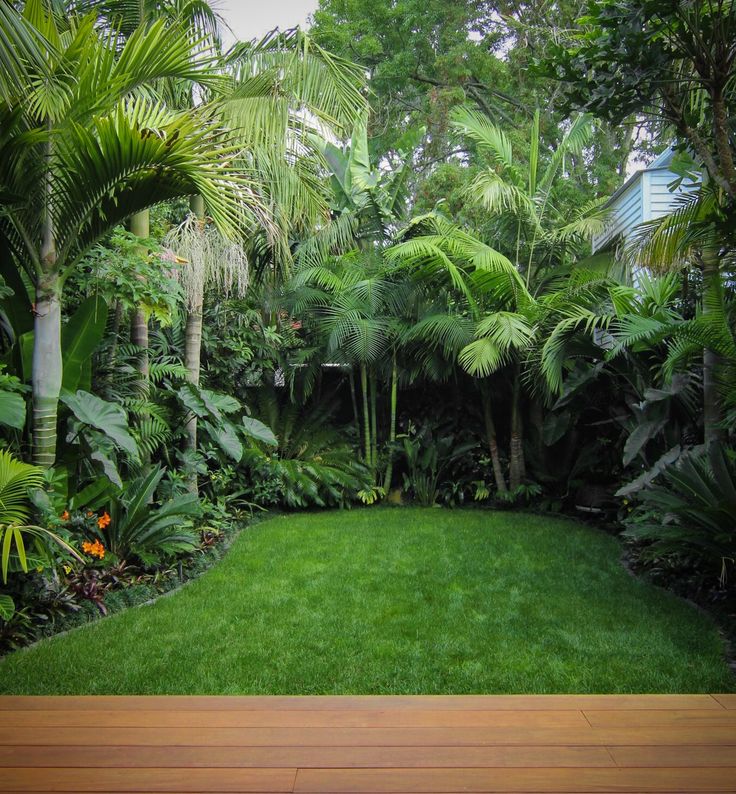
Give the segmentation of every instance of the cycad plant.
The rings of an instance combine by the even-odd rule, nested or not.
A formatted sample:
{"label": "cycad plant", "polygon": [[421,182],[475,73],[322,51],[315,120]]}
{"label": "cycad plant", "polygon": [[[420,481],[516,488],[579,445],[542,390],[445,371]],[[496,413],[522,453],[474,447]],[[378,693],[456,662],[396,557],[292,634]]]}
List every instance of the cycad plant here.
{"label": "cycad plant", "polygon": [[732,453],[718,444],[713,444],[709,450],[693,451],[665,470],[654,484],[639,493],[639,505],[628,522],[627,536],[645,543],[644,557],[649,559],[670,558],[694,561],[696,566],[704,568],[709,577],[718,578],[723,587],[736,560],[736,466]]}
{"label": "cycad plant", "polygon": [[150,562],[162,556],[170,556],[180,552],[191,552],[196,546],[196,534],[191,528],[191,521],[201,513],[196,494],[178,495],[156,507],[153,503],[156,490],[165,473],[161,467],[154,467],[148,472],[128,482],[119,495],[114,498],[110,512],[110,522],[99,530],[105,546],[122,560],[129,559],[130,555],[137,556],[145,562]]}
{"label": "cycad plant", "polygon": [[57,410],[62,376],[60,337],[63,284],[92,245],[109,230],[137,211],[174,197],[198,193],[206,197],[210,213],[222,228],[232,233],[238,225],[241,181],[229,165],[235,150],[217,115],[210,108],[181,112],[172,110],[151,95],[150,86],[168,77],[205,83],[218,81],[208,55],[200,53],[180,27],[162,20],[140,27],[126,40],[113,28],[99,27],[94,14],[58,16],[45,0],[29,0],[22,13],[12,10],[1,17],[4,33],[23,37],[35,56],[22,62],[23,70],[0,60],[0,80],[6,100],[0,111],[3,133],[0,143],[0,187],[5,200],[0,219],[0,237],[35,288],[33,375],[33,452],[35,463],[49,467],[55,462]]}

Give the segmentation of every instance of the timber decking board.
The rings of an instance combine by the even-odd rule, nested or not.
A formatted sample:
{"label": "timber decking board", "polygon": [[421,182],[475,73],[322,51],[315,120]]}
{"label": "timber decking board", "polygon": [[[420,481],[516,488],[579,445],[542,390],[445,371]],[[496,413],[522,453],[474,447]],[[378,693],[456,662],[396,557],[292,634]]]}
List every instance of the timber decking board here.
{"label": "timber decking board", "polygon": [[643,710],[664,709],[671,710],[736,708],[736,695],[682,695],[657,694],[653,695],[479,695],[449,696],[445,695],[391,696],[109,696],[0,696],[0,710],[63,710],[161,710],[165,711],[222,710],[299,710],[316,711],[320,710],[377,711],[388,709],[403,710],[540,710],[544,711],[601,709],[624,710]]}
{"label": "timber decking board", "polygon": [[266,746],[329,747],[360,747],[511,746],[515,745],[556,746],[706,746],[721,745],[736,746],[736,730],[720,727],[666,727],[595,729],[588,726],[579,729],[485,728],[470,729],[446,728],[386,729],[376,728],[314,728],[306,730],[299,728],[213,728],[203,732],[196,728],[170,728],[163,731],[158,728],[46,728],[40,727],[0,728],[0,745],[145,746],[257,747]]}
{"label": "timber decking board", "polygon": [[[181,711],[131,710],[95,711],[92,718],[88,712],[65,710],[3,711],[2,717],[17,726],[82,727],[89,725],[92,719],[97,727],[194,727],[198,728],[247,727],[278,727],[315,728],[319,727],[360,728],[401,728],[442,726],[447,727],[519,727],[564,728],[587,727],[587,720],[581,711],[481,711],[477,710],[415,711],[385,709],[381,711],[366,711],[326,710],[312,711],[266,710],[242,711]],[[736,714],[720,709],[696,713],[713,713],[717,719],[736,722]]]}
{"label": "timber decking board", "polygon": [[[354,747],[330,748],[300,747],[206,747],[167,747],[164,758],[160,748],[125,747],[106,747],[103,754],[90,754],[87,748],[63,746],[51,747],[16,747],[0,747],[0,768],[21,767],[61,767],[76,768],[112,766],[125,768],[170,767],[192,768],[207,767],[257,768],[284,767],[313,768],[384,768],[547,767],[615,767],[616,763],[604,747],[513,746],[509,747]],[[728,747],[734,756],[736,748]]]}
{"label": "timber decking board", "polygon": [[200,794],[220,792],[339,794],[454,794],[465,793],[582,794],[637,794],[736,793],[736,695],[572,696],[264,697],[0,697],[0,792],[84,792],[144,794]]}

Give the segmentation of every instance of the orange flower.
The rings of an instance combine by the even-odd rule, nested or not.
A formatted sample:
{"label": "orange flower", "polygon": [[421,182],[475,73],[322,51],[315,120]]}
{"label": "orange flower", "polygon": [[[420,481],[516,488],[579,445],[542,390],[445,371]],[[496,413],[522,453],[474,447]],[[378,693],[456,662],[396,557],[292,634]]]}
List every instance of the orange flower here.
{"label": "orange flower", "polygon": [[97,523],[99,528],[102,529],[106,528],[111,522],[111,518],[107,512],[105,511],[101,517],[99,517]]}
{"label": "orange flower", "polygon": [[93,516],[93,512],[92,511],[88,511],[86,514],[88,518],[89,517]]}
{"label": "orange flower", "polygon": [[90,556],[93,556],[103,560],[105,555],[105,551],[104,547],[99,540],[95,540],[94,542],[88,541],[83,542],[82,547],[83,551]]}
{"label": "orange flower", "polygon": [[67,522],[65,521],[69,521],[70,517],[70,514],[68,510],[64,510],[62,514],[61,515],[61,520]]}

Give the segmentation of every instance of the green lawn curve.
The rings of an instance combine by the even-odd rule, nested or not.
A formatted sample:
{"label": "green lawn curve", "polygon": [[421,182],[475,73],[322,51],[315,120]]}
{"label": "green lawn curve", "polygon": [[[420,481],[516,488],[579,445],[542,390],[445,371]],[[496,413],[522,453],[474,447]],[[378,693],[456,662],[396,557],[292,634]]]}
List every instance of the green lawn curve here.
{"label": "green lawn curve", "polygon": [[510,512],[383,507],[278,516],[245,530],[224,559],[203,576],[153,604],[132,609],[9,655],[0,664],[0,692],[8,694],[266,694],[723,692],[734,690],[734,679],[725,661],[723,643],[713,622],[689,604],[628,574],[621,564],[621,546],[615,538],[569,520]]}

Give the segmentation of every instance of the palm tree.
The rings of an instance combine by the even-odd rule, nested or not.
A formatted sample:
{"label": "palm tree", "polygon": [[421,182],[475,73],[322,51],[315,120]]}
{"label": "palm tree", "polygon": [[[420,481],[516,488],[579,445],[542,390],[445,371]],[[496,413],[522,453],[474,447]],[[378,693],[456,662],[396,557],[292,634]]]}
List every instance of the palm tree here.
{"label": "palm tree", "polygon": [[[500,459],[491,394],[490,376],[512,361],[515,355],[530,345],[535,331],[522,314],[512,310],[535,305],[514,263],[501,253],[439,215],[428,215],[414,220],[407,231],[407,239],[390,249],[386,255],[397,267],[410,268],[416,279],[446,293],[446,299],[435,311],[425,315],[410,334],[410,338],[420,340],[434,349],[440,349],[450,361],[459,363],[466,372],[478,380],[487,440],[492,461],[497,490],[502,494],[508,490]],[[513,491],[520,483],[522,477],[521,438],[518,411],[512,407],[510,484]]]}
{"label": "palm tree", "polygon": [[[478,112],[463,107],[453,111],[452,125],[478,146],[479,153],[490,158],[490,165],[478,175],[468,189],[469,196],[488,210],[500,243],[494,248],[441,219],[419,219],[419,235],[396,247],[393,256],[413,266],[423,276],[445,273],[450,286],[464,303],[475,324],[474,340],[458,351],[458,361],[467,373],[484,380],[505,367],[511,374],[511,394],[509,486],[513,492],[525,478],[522,413],[523,393],[522,378],[523,360],[532,347],[536,332],[537,299],[548,287],[556,269],[570,262],[579,254],[585,242],[603,226],[602,201],[589,202],[575,211],[571,220],[557,207],[556,197],[566,157],[580,152],[590,139],[592,131],[590,119],[582,115],[572,121],[557,147],[547,154],[540,147],[540,118],[537,110],[531,126],[528,163],[521,165],[515,160],[510,142],[504,131]],[[486,428],[498,491],[506,491],[499,460],[489,386],[487,382],[481,390]]]}
{"label": "palm tree", "polygon": [[[361,92],[364,80],[357,67],[322,50],[304,32],[294,30],[283,33],[273,32],[257,43],[236,45],[224,58],[228,80],[216,99],[240,147],[239,165],[252,182],[248,217],[243,219],[244,233],[257,239],[248,246],[252,250],[265,240],[282,267],[291,261],[291,237],[309,232],[328,212],[327,196],[319,183],[319,171],[325,165],[313,141],[314,125],[335,138],[347,135],[355,118],[365,115],[366,102]],[[215,287],[220,295],[243,294],[250,278],[246,248],[228,241],[206,221],[206,207],[200,197],[194,197],[190,218],[169,236],[167,244],[187,260],[182,276],[188,301],[185,361],[191,382],[199,386],[203,303],[205,286]],[[188,449],[196,450],[197,420],[193,415],[188,422]],[[279,271],[272,262],[274,275]]]}
{"label": "palm tree", "polygon": [[12,92],[1,109],[3,136],[0,145],[0,191],[6,199],[0,219],[0,234],[31,281],[36,293],[32,385],[34,462],[47,467],[55,463],[57,410],[62,380],[61,337],[61,299],[65,280],[93,244],[110,229],[134,213],[171,198],[200,192],[206,198],[212,217],[227,233],[234,234],[239,222],[242,181],[231,169],[234,147],[218,117],[208,108],[183,112],[172,111],[151,96],[146,87],[159,80],[178,78],[207,84],[217,82],[209,56],[195,51],[180,29],[161,20],[137,29],[125,42],[119,32],[96,28],[93,17],[56,17],[45,4],[28,3],[24,16],[15,11],[6,30],[18,31],[36,45],[36,60],[42,60],[52,77],[43,81],[30,60],[21,76],[3,68],[0,85]]}
{"label": "palm tree", "polygon": [[[331,219],[303,242],[297,252],[298,268],[289,287],[296,293],[291,299],[291,310],[317,309],[320,329],[325,337],[327,355],[351,366],[351,388],[357,417],[353,366],[359,371],[362,398],[364,458],[376,481],[378,462],[378,420],[377,416],[378,382],[386,368],[390,395],[388,440],[389,455],[382,486],[377,486],[377,493],[389,491],[393,472],[393,446],[396,436],[399,376],[398,356],[406,330],[406,311],[411,298],[408,280],[388,276],[383,254],[403,218],[406,205],[405,187],[411,160],[407,157],[400,169],[383,172],[370,161],[365,119],[361,118],[355,126],[349,145],[343,148],[315,136],[311,136],[329,167]],[[301,289],[306,289],[306,302],[301,302]]]}
{"label": "palm tree", "polygon": [[676,355],[684,361],[699,347],[702,352],[703,387],[704,439],[707,444],[721,437],[722,406],[729,400],[733,380],[725,386],[720,375],[722,354],[733,364],[733,334],[728,322],[724,286],[725,275],[733,272],[736,252],[726,239],[723,229],[725,198],[722,190],[712,183],[699,186],[699,190],[679,198],[679,206],[669,214],[640,225],[625,254],[635,265],[656,272],[675,272],[694,264],[702,272],[703,288],[700,317],[685,326],[675,329]]}
{"label": "palm tree", "polygon": [[[125,37],[132,35],[139,28],[157,20],[162,20],[180,27],[183,34],[213,56],[221,54],[220,17],[207,0],[98,0],[77,0],[76,7],[80,12],[93,11],[98,14],[103,22],[115,28]],[[138,367],[140,373],[141,389],[144,393],[149,387],[149,315],[144,307],[139,307],[133,314],[130,331],[131,340],[139,350]],[[197,87],[192,82],[169,78],[156,87],[158,93],[170,107],[185,110],[196,106],[195,92],[206,95],[206,88],[201,85]],[[146,241],[150,235],[150,210],[147,208],[130,216],[129,225],[131,233]],[[202,196],[192,196],[192,208],[203,206],[198,214],[204,215]],[[146,245],[142,243],[140,249],[141,256],[148,256]],[[189,421],[194,423],[195,441],[196,447],[196,416]]]}
{"label": "palm tree", "polygon": [[605,215],[602,208],[605,199],[587,202],[573,211],[571,217],[558,204],[559,189],[567,178],[565,172],[565,159],[580,153],[593,136],[592,120],[584,114],[574,118],[553,151],[545,152],[540,145],[540,113],[536,110],[530,129],[528,162],[520,165],[514,157],[510,141],[503,130],[476,111],[461,106],[452,115],[452,126],[478,146],[479,153],[490,159],[490,165],[478,175],[468,189],[469,196],[480,204],[490,213],[500,239],[505,239],[508,255],[524,278],[527,290],[535,295],[544,287],[544,273],[563,263],[572,261],[579,255],[581,247],[597,232],[602,231]]}
{"label": "palm tree", "polygon": [[392,300],[391,284],[384,274],[381,257],[364,252],[355,251],[332,260],[306,264],[296,270],[288,286],[287,305],[296,317],[308,312],[315,316],[317,328],[324,341],[326,355],[331,361],[357,367],[360,378],[362,402],[362,429],[364,462],[373,471],[375,480],[377,461],[376,372],[390,346],[389,304]]}

